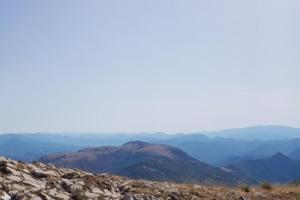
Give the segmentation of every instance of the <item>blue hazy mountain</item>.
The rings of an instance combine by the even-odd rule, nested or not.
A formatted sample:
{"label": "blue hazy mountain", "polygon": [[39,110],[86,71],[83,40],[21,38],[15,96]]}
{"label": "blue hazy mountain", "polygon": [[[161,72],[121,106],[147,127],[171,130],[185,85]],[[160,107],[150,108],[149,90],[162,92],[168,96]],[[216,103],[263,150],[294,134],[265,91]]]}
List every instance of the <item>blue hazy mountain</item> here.
{"label": "blue hazy mountain", "polygon": [[192,156],[198,159],[211,164],[217,165],[222,163],[223,161],[233,157],[245,157],[253,159],[264,158],[271,156],[277,152],[281,152],[287,155],[291,154],[294,151],[300,146],[300,139],[282,140],[269,140],[271,141],[263,140],[244,140],[238,139],[216,138],[209,138],[211,139],[198,141],[196,140],[191,141],[189,140],[180,142],[166,141],[162,142],[170,145],[175,146],[183,150]]}
{"label": "blue hazy mountain", "polygon": [[44,141],[35,140],[35,138],[30,136],[25,135],[13,134],[6,134],[4,135],[0,135],[0,155],[3,156],[17,160],[27,161],[28,162],[33,161],[37,159],[46,154],[57,152],[60,152],[75,151],[83,147],[79,146],[78,146],[56,143],[55,143]]}
{"label": "blue hazy mountain", "polygon": [[212,136],[216,136],[230,138],[240,139],[261,140],[282,140],[300,138],[300,128],[295,128],[286,126],[282,126],[274,125],[272,126],[255,126],[243,128],[230,129],[222,130],[223,131],[210,132],[206,133]]}
{"label": "blue hazy mountain", "polygon": [[172,138],[177,137],[177,135],[171,135],[164,133],[156,132],[158,133],[98,133],[100,134],[94,133],[40,133],[26,134],[27,137],[33,138],[37,141],[43,142],[47,141],[53,143],[67,144],[70,145],[90,147],[96,146],[109,145],[121,145],[129,141],[136,140],[146,141],[155,140],[166,140]]}
{"label": "blue hazy mountain", "polygon": [[290,152],[289,157],[293,158],[291,159],[299,160],[300,162],[300,148],[295,149],[291,154]]}
{"label": "blue hazy mountain", "polygon": [[165,143],[180,148],[195,158],[214,165],[222,165],[230,160],[230,158],[235,158],[239,157],[244,158],[249,158],[253,159],[264,158],[271,156],[277,152],[281,152],[288,155],[300,146],[300,129],[282,126],[254,126],[256,127],[251,127],[236,129],[230,129],[221,131],[196,133],[188,135],[184,135],[166,140],[158,141],[161,143]]}
{"label": "blue hazy mountain", "polygon": [[255,126],[240,128],[228,129],[217,131],[212,131],[200,132],[188,134],[184,134],[175,138],[180,139],[178,140],[185,139],[183,140],[190,139],[201,140],[205,139],[205,135],[211,138],[221,137],[220,138],[242,139],[249,140],[284,140],[300,138],[300,128],[293,128],[293,127],[273,125],[274,126]]}
{"label": "blue hazy mountain", "polygon": [[248,180],[253,183],[259,183],[263,181],[266,181],[274,183],[286,183],[294,181],[300,179],[300,166],[299,162],[291,159],[287,156],[281,153],[277,153],[272,156],[264,159],[244,159],[237,162],[233,164],[227,166],[227,168],[231,170],[232,173],[238,175],[236,176],[244,177]]}

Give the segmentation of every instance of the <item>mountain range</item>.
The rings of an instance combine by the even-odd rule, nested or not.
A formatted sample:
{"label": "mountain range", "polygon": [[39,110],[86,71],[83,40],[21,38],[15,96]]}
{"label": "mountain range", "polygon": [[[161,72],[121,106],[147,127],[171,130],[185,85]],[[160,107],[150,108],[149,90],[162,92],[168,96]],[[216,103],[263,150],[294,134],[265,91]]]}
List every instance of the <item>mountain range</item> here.
{"label": "mountain range", "polygon": [[[0,154],[11,158],[26,161],[33,161],[44,155],[49,153],[60,152],[76,151],[83,148],[92,147],[117,145],[121,145],[127,142],[138,140],[152,143],[165,144],[179,148],[187,153],[191,156],[197,159],[212,165],[221,166],[231,164],[227,162],[237,157],[255,159],[262,158],[266,158],[271,156],[280,151],[286,155],[296,156],[296,151],[300,146],[300,129],[282,126],[257,126],[237,129],[231,129],[220,131],[206,132],[202,132],[191,134],[179,134],[171,135],[163,133],[144,133],[128,134],[124,133],[106,134],[76,133],[62,134],[46,133],[8,134],[0,135]],[[16,142],[13,149],[11,147],[15,140]],[[34,146],[37,148],[32,148]]]}
{"label": "mountain range", "polygon": [[107,146],[96,148],[83,149],[77,152],[67,153],[60,153],[52,154],[42,157],[39,161],[46,163],[50,163],[60,167],[72,168],[76,168],[95,173],[103,173],[103,172],[125,176],[132,178],[165,181],[185,182],[192,183],[202,183],[211,184],[215,183],[222,184],[235,184],[238,182],[238,178],[221,169],[199,161],[191,157],[180,149],[166,145],[158,144],[154,144],[138,141],[133,141],[120,146]]}
{"label": "mountain range", "polygon": [[[170,180],[178,182],[214,182],[230,184],[240,182],[244,182],[257,184],[262,181],[268,181],[276,183],[284,183],[292,181],[298,178],[298,165],[300,161],[300,140],[297,136],[299,129],[279,126],[260,126],[241,129],[231,129],[223,131],[168,135],[164,133],[116,134],[60,134],[44,133],[22,134],[8,134],[0,135],[0,155],[27,162],[31,162],[40,159],[46,162],[51,162],[60,166],[76,167],[93,172],[108,172],[123,175],[134,178],[145,178],[153,180]],[[278,171],[283,164],[291,173]],[[274,134],[274,138],[268,141],[267,136]],[[161,152],[169,152],[169,157]],[[132,151],[128,150],[134,147],[138,149]],[[260,133],[262,139],[256,139]],[[144,151],[149,148],[153,151]],[[288,137],[283,137],[286,132]],[[160,155],[157,151],[159,148]]]}

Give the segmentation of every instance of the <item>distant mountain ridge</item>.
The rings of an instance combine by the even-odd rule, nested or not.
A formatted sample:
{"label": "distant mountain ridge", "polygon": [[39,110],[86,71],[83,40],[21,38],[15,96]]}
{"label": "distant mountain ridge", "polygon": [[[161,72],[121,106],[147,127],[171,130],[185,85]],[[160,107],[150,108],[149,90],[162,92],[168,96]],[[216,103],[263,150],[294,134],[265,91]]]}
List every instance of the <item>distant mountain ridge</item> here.
{"label": "distant mountain ridge", "polygon": [[[36,160],[43,155],[51,153],[76,151],[85,147],[108,146],[118,146],[130,141],[138,140],[153,143],[170,145],[179,148],[198,160],[217,166],[223,166],[235,162],[237,157],[257,159],[269,157],[278,152],[295,157],[296,153],[292,154],[296,149],[300,147],[300,129],[296,128],[281,126],[256,126],[236,129],[231,129],[220,131],[201,132],[192,134],[179,134],[171,135],[160,132],[154,133],[150,133],[128,134],[124,133],[108,134],[93,134],[89,133],[63,134],[44,133],[22,134],[16,134],[0,135],[0,155],[19,160],[28,161]],[[10,136],[11,140],[7,140]],[[270,138],[270,140],[265,139]]]}
{"label": "distant mountain ridge", "polygon": [[238,178],[218,168],[199,161],[191,157],[179,149],[166,145],[158,144],[154,144],[138,141],[133,141],[120,146],[107,146],[96,148],[90,148],[81,150],[77,152],[71,153],[54,154],[42,157],[39,161],[53,164],[57,166],[71,168],[77,168],[96,173],[106,172],[109,173],[126,176],[132,178],[141,178],[150,180],[169,181],[195,183],[212,183],[235,184],[238,182]]}
{"label": "distant mountain ridge", "polygon": [[279,152],[274,155],[268,158],[262,159],[257,159],[253,160],[245,159],[239,161],[233,164],[227,166],[227,169],[230,169],[232,173],[238,175],[236,176],[245,177],[253,183],[259,183],[265,181],[276,183],[286,183],[294,181],[300,178],[300,163],[296,161],[291,159],[287,156]]}
{"label": "distant mountain ridge", "polygon": [[300,148],[295,149],[293,152],[290,153],[289,157],[290,157],[296,160],[300,160]]}
{"label": "distant mountain ridge", "polygon": [[[296,137],[298,129],[288,127],[274,126],[268,127],[265,126],[261,127],[249,127],[251,128],[225,130],[227,136],[238,133],[249,133],[247,138],[253,130],[256,134],[267,132],[267,135],[275,134],[274,138],[281,134],[285,134],[284,130],[293,130],[286,135],[294,135],[296,139],[272,140],[261,140],[228,138],[219,136],[212,134],[216,137],[210,137],[201,133],[168,135],[163,133],[143,134],[105,134],[101,135],[93,134],[88,134],[84,135],[78,134],[71,135],[59,134],[8,134],[0,135],[0,155],[14,159],[29,162],[36,160],[43,156],[51,154],[61,155],[65,152],[74,152],[75,155],[80,155],[87,154],[86,158],[88,162],[84,162],[81,167],[85,169],[93,160],[97,159],[100,152],[104,155],[102,166],[105,170],[116,171],[121,174],[133,177],[136,171],[137,177],[147,177],[158,179],[152,173],[145,173],[144,164],[160,171],[161,180],[170,179],[170,175],[166,170],[172,169],[174,173],[184,169],[189,169],[196,172],[175,177],[176,181],[183,181],[194,182],[200,180],[216,180],[216,177],[205,177],[195,176],[197,170],[192,161],[183,156],[178,156],[180,159],[175,162],[171,159],[174,154],[172,151],[164,151],[163,148],[152,148],[149,155],[149,147],[142,147],[143,151],[131,152],[129,146],[122,148],[118,145],[132,141],[145,141],[140,144],[150,143],[159,145],[164,144],[177,148],[185,152],[192,157],[204,163],[208,163],[210,167],[218,166],[214,168],[225,167],[232,165],[238,165],[240,172],[247,167],[237,164],[246,162],[251,173],[234,173],[233,176],[237,176],[245,178],[244,180],[257,183],[261,180],[265,179],[277,182],[285,182],[293,179],[296,172],[291,175],[286,174],[282,174],[282,178],[278,178],[275,173],[266,177],[261,178],[260,174],[256,175],[251,172],[251,169],[256,169],[257,164],[253,164],[254,161],[260,160],[267,160],[275,154],[279,152],[290,157],[293,162],[286,162],[291,164],[296,163],[300,164],[300,139]],[[112,155],[117,155],[116,151],[121,153],[119,157],[124,162],[120,162],[118,172],[117,167],[111,168],[114,160],[109,158]],[[234,181],[227,173],[225,176],[227,180],[220,180],[227,182]],[[158,168],[160,162],[167,166],[163,169]],[[137,160],[128,155],[138,155]],[[74,155],[72,162],[76,162],[77,157]],[[96,146],[103,146],[100,148],[92,148]],[[276,166],[282,163],[282,159]],[[188,177],[185,180],[183,176]],[[255,177],[250,180],[251,176]],[[181,164],[185,162],[189,164]],[[128,174],[124,174],[126,170]],[[277,179],[272,180],[272,177]]]}
{"label": "distant mountain ridge", "polygon": [[261,140],[286,140],[291,139],[300,138],[300,128],[296,128],[287,126],[277,125],[262,125],[258,126],[254,126],[239,128],[227,129],[219,131],[208,132],[209,136],[214,136],[230,138],[239,139]]}
{"label": "distant mountain ridge", "polygon": [[46,154],[57,152],[60,152],[75,151],[83,147],[72,145],[71,145],[56,143],[55,143],[44,141],[39,141],[35,140],[35,138],[27,136],[28,135],[11,134],[8,134],[4,135],[0,135],[0,155],[8,157],[12,159],[20,160],[24,161],[29,162],[36,160],[42,156]]}

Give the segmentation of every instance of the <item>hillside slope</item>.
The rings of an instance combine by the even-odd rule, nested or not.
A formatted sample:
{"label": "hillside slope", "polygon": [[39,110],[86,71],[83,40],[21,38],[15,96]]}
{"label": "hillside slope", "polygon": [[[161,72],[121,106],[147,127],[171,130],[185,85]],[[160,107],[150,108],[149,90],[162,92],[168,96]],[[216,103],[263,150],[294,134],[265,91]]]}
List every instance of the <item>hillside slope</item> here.
{"label": "hillside slope", "polygon": [[197,183],[205,183],[210,184],[214,183],[235,184],[238,182],[238,178],[218,168],[199,161],[191,157],[184,152],[176,148],[166,145],[146,143],[144,142],[137,141],[127,143],[121,146],[116,147],[106,146],[108,147],[90,148],[81,150],[75,153],[52,154],[41,158],[40,161],[47,163],[51,163],[57,166],[72,168],[77,168],[96,173],[106,172],[126,176],[132,178],[142,178],[150,180],[169,181]]}

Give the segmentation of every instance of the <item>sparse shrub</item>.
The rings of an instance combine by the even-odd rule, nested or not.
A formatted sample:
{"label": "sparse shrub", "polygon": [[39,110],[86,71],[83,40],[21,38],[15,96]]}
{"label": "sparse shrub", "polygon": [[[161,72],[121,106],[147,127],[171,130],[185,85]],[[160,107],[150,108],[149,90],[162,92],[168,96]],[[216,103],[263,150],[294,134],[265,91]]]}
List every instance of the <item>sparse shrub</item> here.
{"label": "sparse shrub", "polygon": [[300,185],[300,179],[299,179],[295,181],[292,183],[295,185]]}
{"label": "sparse shrub", "polygon": [[80,192],[75,192],[77,193],[72,194],[71,199],[76,200],[87,200],[87,199],[84,194]]}
{"label": "sparse shrub", "polygon": [[271,184],[267,182],[263,182],[261,185],[261,189],[262,188],[266,190],[271,190],[272,189],[272,185]]}
{"label": "sparse shrub", "polygon": [[246,184],[241,184],[240,187],[241,190],[247,193],[250,192],[250,186]]}

